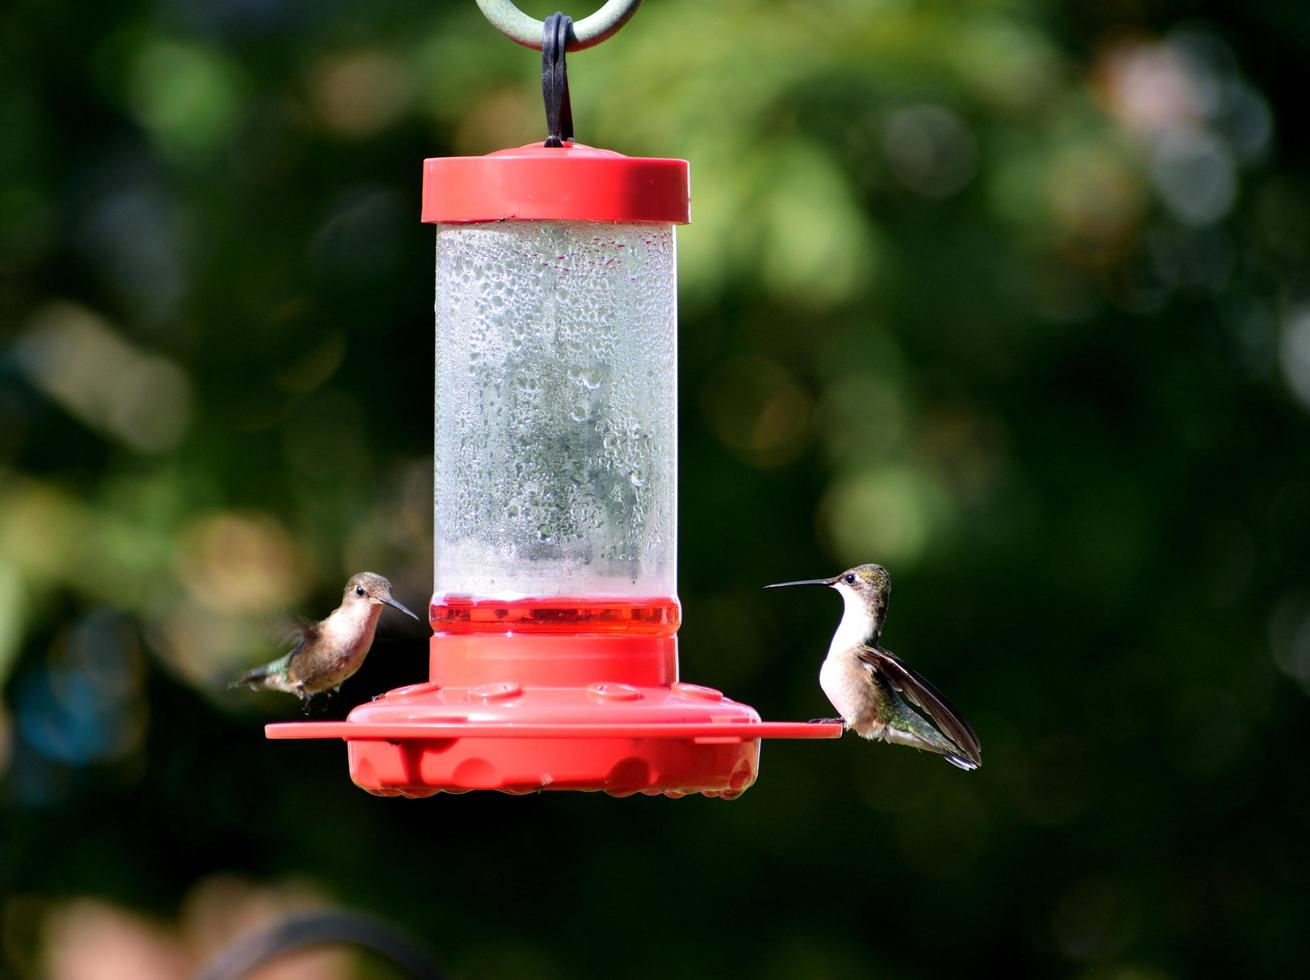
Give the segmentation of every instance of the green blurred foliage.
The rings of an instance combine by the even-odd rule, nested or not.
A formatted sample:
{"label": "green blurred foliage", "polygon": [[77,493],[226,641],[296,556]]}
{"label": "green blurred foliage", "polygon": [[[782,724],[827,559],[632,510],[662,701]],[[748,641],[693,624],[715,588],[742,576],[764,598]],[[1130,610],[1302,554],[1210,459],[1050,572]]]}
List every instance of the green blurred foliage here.
{"label": "green blurred foliage", "polygon": [[[383,570],[412,605],[430,591],[431,230],[417,222],[420,159],[522,144],[542,135],[536,56],[498,37],[470,3],[136,0],[106,5],[16,0],[0,11],[0,725],[0,965],[19,975],[76,976],[75,947],[179,976],[237,931],[309,901],[367,908],[428,940],[455,977],[692,976],[834,977],[1295,975],[1305,969],[1310,788],[1303,759],[1310,687],[1310,209],[1302,65],[1310,49],[1310,12],[1297,2],[1229,8],[1184,0],[1041,2],[651,0],[615,40],[571,58],[574,109],[582,142],[692,161],[694,223],[680,231],[682,672],[784,719],[825,712],[814,675],[839,611],[824,595],[760,595],[758,585],[879,559],[896,574],[887,643],[946,688],[982,734],[987,766],[971,777],[916,753],[855,742],[767,744],[760,781],[740,802],[473,794],[414,803],[372,798],[350,787],[339,745],[266,745],[260,727],[295,705],[221,688],[233,671],[276,649],[267,624],[282,610],[322,614],[353,570]],[[335,708],[425,675],[425,637],[395,624]]]}

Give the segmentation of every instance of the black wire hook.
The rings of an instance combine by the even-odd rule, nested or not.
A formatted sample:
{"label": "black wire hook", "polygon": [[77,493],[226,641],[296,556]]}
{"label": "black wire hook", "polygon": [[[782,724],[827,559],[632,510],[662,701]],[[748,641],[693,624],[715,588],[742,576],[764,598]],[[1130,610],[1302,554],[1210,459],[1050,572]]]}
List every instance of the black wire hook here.
{"label": "black wire hook", "polygon": [[542,84],[548,135],[543,146],[556,149],[573,140],[573,124],[566,64],[566,50],[571,40],[575,41],[571,18],[560,11],[546,18],[543,28],[542,59]]}

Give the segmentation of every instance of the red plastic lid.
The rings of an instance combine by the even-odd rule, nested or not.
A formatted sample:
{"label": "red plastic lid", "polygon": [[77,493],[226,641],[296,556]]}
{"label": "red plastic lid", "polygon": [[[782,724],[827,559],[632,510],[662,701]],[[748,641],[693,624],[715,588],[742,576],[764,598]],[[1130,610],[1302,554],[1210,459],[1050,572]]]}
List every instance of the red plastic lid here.
{"label": "red plastic lid", "polygon": [[576,220],[622,223],[689,223],[689,165],[685,160],[634,157],[574,143],[551,149],[535,143],[478,157],[445,157],[424,160],[422,220],[429,223],[465,223],[507,220]]}

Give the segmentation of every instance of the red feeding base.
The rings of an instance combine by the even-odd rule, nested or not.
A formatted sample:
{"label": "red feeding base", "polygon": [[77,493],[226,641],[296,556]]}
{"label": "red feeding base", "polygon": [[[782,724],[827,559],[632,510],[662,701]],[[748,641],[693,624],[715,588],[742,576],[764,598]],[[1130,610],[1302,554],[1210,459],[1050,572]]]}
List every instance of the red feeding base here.
{"label": "red feeding base", "polygon": [[487,788],[518,794],[550,789],[602,791],[618,797],[639,793],[677,797],[692,793],[734,799],[757,778],[761,738],[837,738],[843,730],[839,724],[762,722],[754,708],[728,699],[714,689],[677,681],[677,599],[648,601],[533,600],[510,603],[448,598],[432,608],[433,627],[443,630],[431,638],[430,682],[396,689],[354,709],[345,721],[271,724],[265,729],[269,739],[340,738],[347,740],[352,781],[376,795],[417,797]]}

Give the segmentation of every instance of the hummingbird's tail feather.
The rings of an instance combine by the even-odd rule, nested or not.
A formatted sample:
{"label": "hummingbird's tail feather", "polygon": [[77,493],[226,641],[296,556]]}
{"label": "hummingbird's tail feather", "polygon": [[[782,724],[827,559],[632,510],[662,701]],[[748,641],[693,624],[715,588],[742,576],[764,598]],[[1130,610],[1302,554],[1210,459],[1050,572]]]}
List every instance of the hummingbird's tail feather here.
{"label": "hummingbird's tail feather", "polygon": [[234,688],[246,686],[256,689],[268,687],[281,688],[279,683],[284,677],[290,656],[289,655],[256,667],[243,674],[231,682],[227,687]]}
{"label": "hummingbird's tail feather", "polygon": [[901,710],[882,727],[881,736],[883,740],[938,754],[951,764],[965,771],[972,771],[979,768],[979,763],[963,755],[960,747],[901,702]]}
{"label": "hummingbird's tail feather", "polygon": [[258,686],[269,676],[270,670],[269,665],[263,665],[246,672],[229,683],[229,689],[249,686],[253,687]]}

